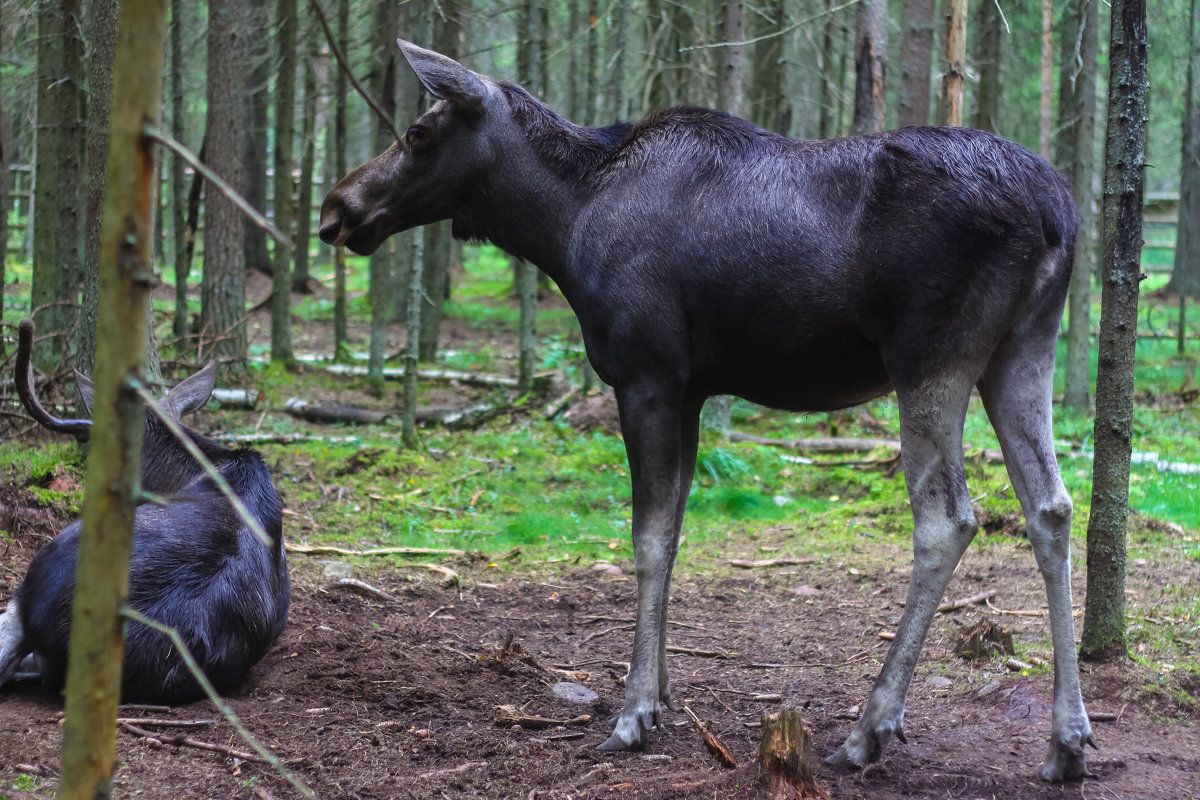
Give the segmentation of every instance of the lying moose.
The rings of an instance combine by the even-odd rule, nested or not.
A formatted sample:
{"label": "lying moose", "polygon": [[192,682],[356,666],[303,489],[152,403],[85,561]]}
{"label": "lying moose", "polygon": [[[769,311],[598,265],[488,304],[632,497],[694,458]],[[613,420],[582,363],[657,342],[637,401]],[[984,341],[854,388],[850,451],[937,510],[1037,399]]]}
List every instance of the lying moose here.
{"label": "lying moose", "polygon": [[707,396],[734,393],[757,403],[798,412],[840,409],[895,391],[899,401],[903,462],[914,520],[914,564],[905,611],[864,713],[830,763],[856,767],[876,760],[892,736],[903,740],[904,701],[927,631],[952,574],[977,528],[964,477],[961,439],[969,397],[977,388],[999,439],[1048,593],[1055,671],[1052,732],[1041,777],[1055,782],[1087,775],[1084,745],[1094,743],[1081,695],[1074,644],[1069,559],[1072,502],[1060,479],[1052,444],[1051,413],[1055,345],[1073,261],[1078,217],[1067,182],[1036,154],[990,134],[962,128],[911,128],[837,140],[795,142],[725,113],[690,106],[663,111],[637,123],[598,128],[575,126],[518,86],[476,74],[450,59],[402,41],[399,46],[423,87],[439,100],[382,154],[346,175],[323,202],[320,238],[366,255],[397,231],[449,218],[457,238],[485,240],[535,264],[555,280],[579,318],[589,359],[600,377],[615,389],[630,466],[638,610],[625,702],[602,749],[641,749],[671,700],[665,645],[669,586],[696,458],[700,409]]}
{"label": "lying moose", "polygon": [[[210,681],[222,693],[238,685],[281,632],[287,620],[290,584],[282,537],[282,501],[259,454],[251,449],[229,449],[190,430],[189,437],[214,464],[272,540],[269,548],[244,524],[211,479],[152,411],[147,410],[142,456],[141,489],[168,499],[166,507],[145,503],[135,509],[128,604],[146,616],[176,629]],[[77,519],[36,554],[23,581],[0,620],[0,684],[7,680],[30,652],[46,689],[59,692],[65,683],[76,558],[81,524]],[[175,704],[196,700],[204,694],[166,636],[143,625],[130,622],[126,632],[121,691],[123,701]],[[86,439],[92,420],[59,420],[48,414],[34,395],[31,363],[32,322],[21,322],[17,369],[18,390],[26,410],[46,428]],[[159,403],[174,420],[202,408],[215,387],[216,363],[212,362],[170,390]],[[90,413],[93,394],[91,381],[76,373],[77,386]]]}

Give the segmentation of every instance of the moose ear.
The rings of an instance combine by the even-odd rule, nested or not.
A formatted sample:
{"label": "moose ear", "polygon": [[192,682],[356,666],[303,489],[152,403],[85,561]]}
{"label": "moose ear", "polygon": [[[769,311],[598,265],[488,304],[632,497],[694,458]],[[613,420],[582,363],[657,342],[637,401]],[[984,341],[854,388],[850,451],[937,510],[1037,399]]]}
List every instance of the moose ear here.
{"label": "moose ear", "polygon": [[74,370],[74,377],[77,391],[87,414],[91,417],[94,397],[94,385],[91,379],[77,370]]}
{"label": "moose ear", "polygon": [[217,371],[217,362],[211,360],[198,372],[182,381],[169,391],[163,402],[164,407],[177,420],[202,408],[207,402],[212,393],[215,383]]}
{"label": "moose ear", "polygon": [[438,53],[424,49],[399,38],[397,42],[405,58],[423,87],[435,98],[449,100],[461,109],[476,115],[482,115],[488,88],[480,76],[451,59]]}

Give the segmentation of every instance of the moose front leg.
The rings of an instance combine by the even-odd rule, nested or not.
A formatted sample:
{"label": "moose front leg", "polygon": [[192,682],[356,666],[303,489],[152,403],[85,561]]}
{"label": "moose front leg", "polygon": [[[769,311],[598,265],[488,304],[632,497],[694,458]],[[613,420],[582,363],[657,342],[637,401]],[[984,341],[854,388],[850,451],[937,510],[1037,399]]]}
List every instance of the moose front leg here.
{"label": "moose front leg", "polygon": [[644,749],[649,729],[660,726],[663,708],[672,708],[666,657],[666,628],[670,583],[686,500],[695,463],[699,404],[665,401],[663,387],[649,386],[618,392],[618,406],[629,459],[632,485],[634,563],[638,587],[636,623],[633,651],[623,707],[616,719],[613,732],[598,748],[602,750]]}

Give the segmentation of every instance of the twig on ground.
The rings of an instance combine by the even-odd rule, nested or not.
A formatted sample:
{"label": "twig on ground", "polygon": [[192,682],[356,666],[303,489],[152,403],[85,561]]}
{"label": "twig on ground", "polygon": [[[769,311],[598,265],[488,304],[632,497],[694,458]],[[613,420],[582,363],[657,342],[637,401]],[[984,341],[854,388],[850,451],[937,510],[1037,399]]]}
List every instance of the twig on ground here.
{"label": "twig on ground", "polygon": [[216,720],[211,719],[191,720],[179,720],[152,718],[117,718],[117,724],[126,723],[142,726],[163,727],[192,728],[209,726],[215,724]]}
{"label": "twig on ground", "polygon": [[940,605],[937,610],[940,613],[944,613],[987,601],[999,592],[993,589],[974,595]]}
{"label": "twig on ground", "polygon": [[727,653],[719,651],[702,650],[668,645],[665,652],[705,658],[726,659],[732,657]]}
{"label": "twig on ground", "polygon": [[128,722],[120,722],[119,726],[128,732],[147,740],[151,747],[157,749],[166,744],[183,747],[187,747],[215,752],[245,761],[261,763],[267,763],[267,759],[262,757],[255,753],[236,749],[228,746],[200,741],[183,734],[166,735],[150,732]]}
{"label": "twig on ground", "polygon": [[731,566],[743,568],[758,568],[780,566],[786,566],[815,563],[819,563],[820,559],[815,557],[793,558],[782,557],[769,559],[758,560],[731,559],[726,562]]}
{"label": "twig on ground", "polygon": [[707,750],[721,766],[730,769],[735,769],[738,765],[737,760],[698,717],[686,704],[683,708],[685,713],[691,720],[695,728],[700,735]]}
{"label": "twig on ground", "polygon": [[465,551],[460,549],[446,549],[403,547],[397,547],[375,548],[363,550],[356,550],[327,546],[313,546],[290,543],[286,545],[287,552],[311,555],[335,555],[358,556],[381,555],[465,555]]}
{"label": "twig on ground", "polygon": [[585,637],[580,643],[581,645],[601,636],[618,631],[632,629],[636,627],[636,623],[629,623],[610,627],[592,633]]}
{"label": "twig on ground", "polygon": [[346,577],[331,582],[324,587],[325,590],[338,589],[344,589],[374,596],[389,602],[398,602],[396,598],[386,592],[376,588],[365,582],[354,578]]}

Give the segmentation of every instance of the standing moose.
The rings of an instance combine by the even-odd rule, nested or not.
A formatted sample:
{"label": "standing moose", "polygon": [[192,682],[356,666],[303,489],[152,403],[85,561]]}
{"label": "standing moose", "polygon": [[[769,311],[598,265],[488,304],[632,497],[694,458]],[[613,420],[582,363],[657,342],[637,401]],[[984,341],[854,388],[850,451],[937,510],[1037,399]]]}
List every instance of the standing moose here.
{"label": "standing moose", "polygon": [[[215,466],[273,542],[268,548],[240,518],[212,480],[153,411],[147,410],[142,452],[141,489],[167,499],[165,507],[144,502],[135,509],[128,603],[147,617],[176,629],[205,674],[219,692],[238,686],[282,630],[287,620],[290,584],[282,537],[282,501],[259,454],[251,449],[229,449],[194,432],[186,433]],[[65,682],[80,521],[73,522],[35,555],[25,578],[0,619],[0,684],[7,680],[30,652],[46,689],[59,692]],[[138,623],[128,624],[122,670],[121,698],[126,702],[185,703],[202,697],[202,690],[166,636]],[[30,353],[33,336],[32,322],[21,322],[17,367],[17,387],[27,411],[44,427],[86,440],[92,420],[60,420],[47,413],[34,395]],[[175,421],[203,407],[215,386],[216,362],[212,362],[176,386],[159,402]],[[91,380],[75,374],[86,407],[90,410],[93,396]]]}
{"label": "standing moose", "polygon": [[969,398],[977,387],[1003,450],[1047,591],[1054,648],[1055,686],[1051,739],[1040,777],[1055,782],[1087,775],[1084,746],[1094,742],[1082,701],[1074,644],[1069,555],[1072,504],[1059,475],[1052,444],[1051,413],[1055,343],[1072,265],[1078,218],[1067,182],[1037,155],[995,136],[970,129],[912,128],[837,140],[793,141],[721,112],[689,107],[659,112],[638,123],[597,128],[576,126],[515,85],[476,74],[448,58],[400,40],[399,46],[423,87],[439,100],[385,152],[345,176],[323,202],[320,238],[367,255],[395,232],[449,218],[456,238],[486,240],[535,264],[555,280],[579,318],[589,359],[600,377],[615,389],[630,466],[638,609],[625,703],[602,750],[641,749],[671,698],[665,646],[669,586],[697,452],[699,413],[706,397],[726,393],[790,411],[839,410],[895,390],[899,400],[903,462],[914,520],[914,564],[906,606],[884,665],[860,720],[829,763],[855,767],[875,761],[891,737],[902,739],[906,694],[928,629],[951,575],[977,528],[964,478],[961,437]]}

